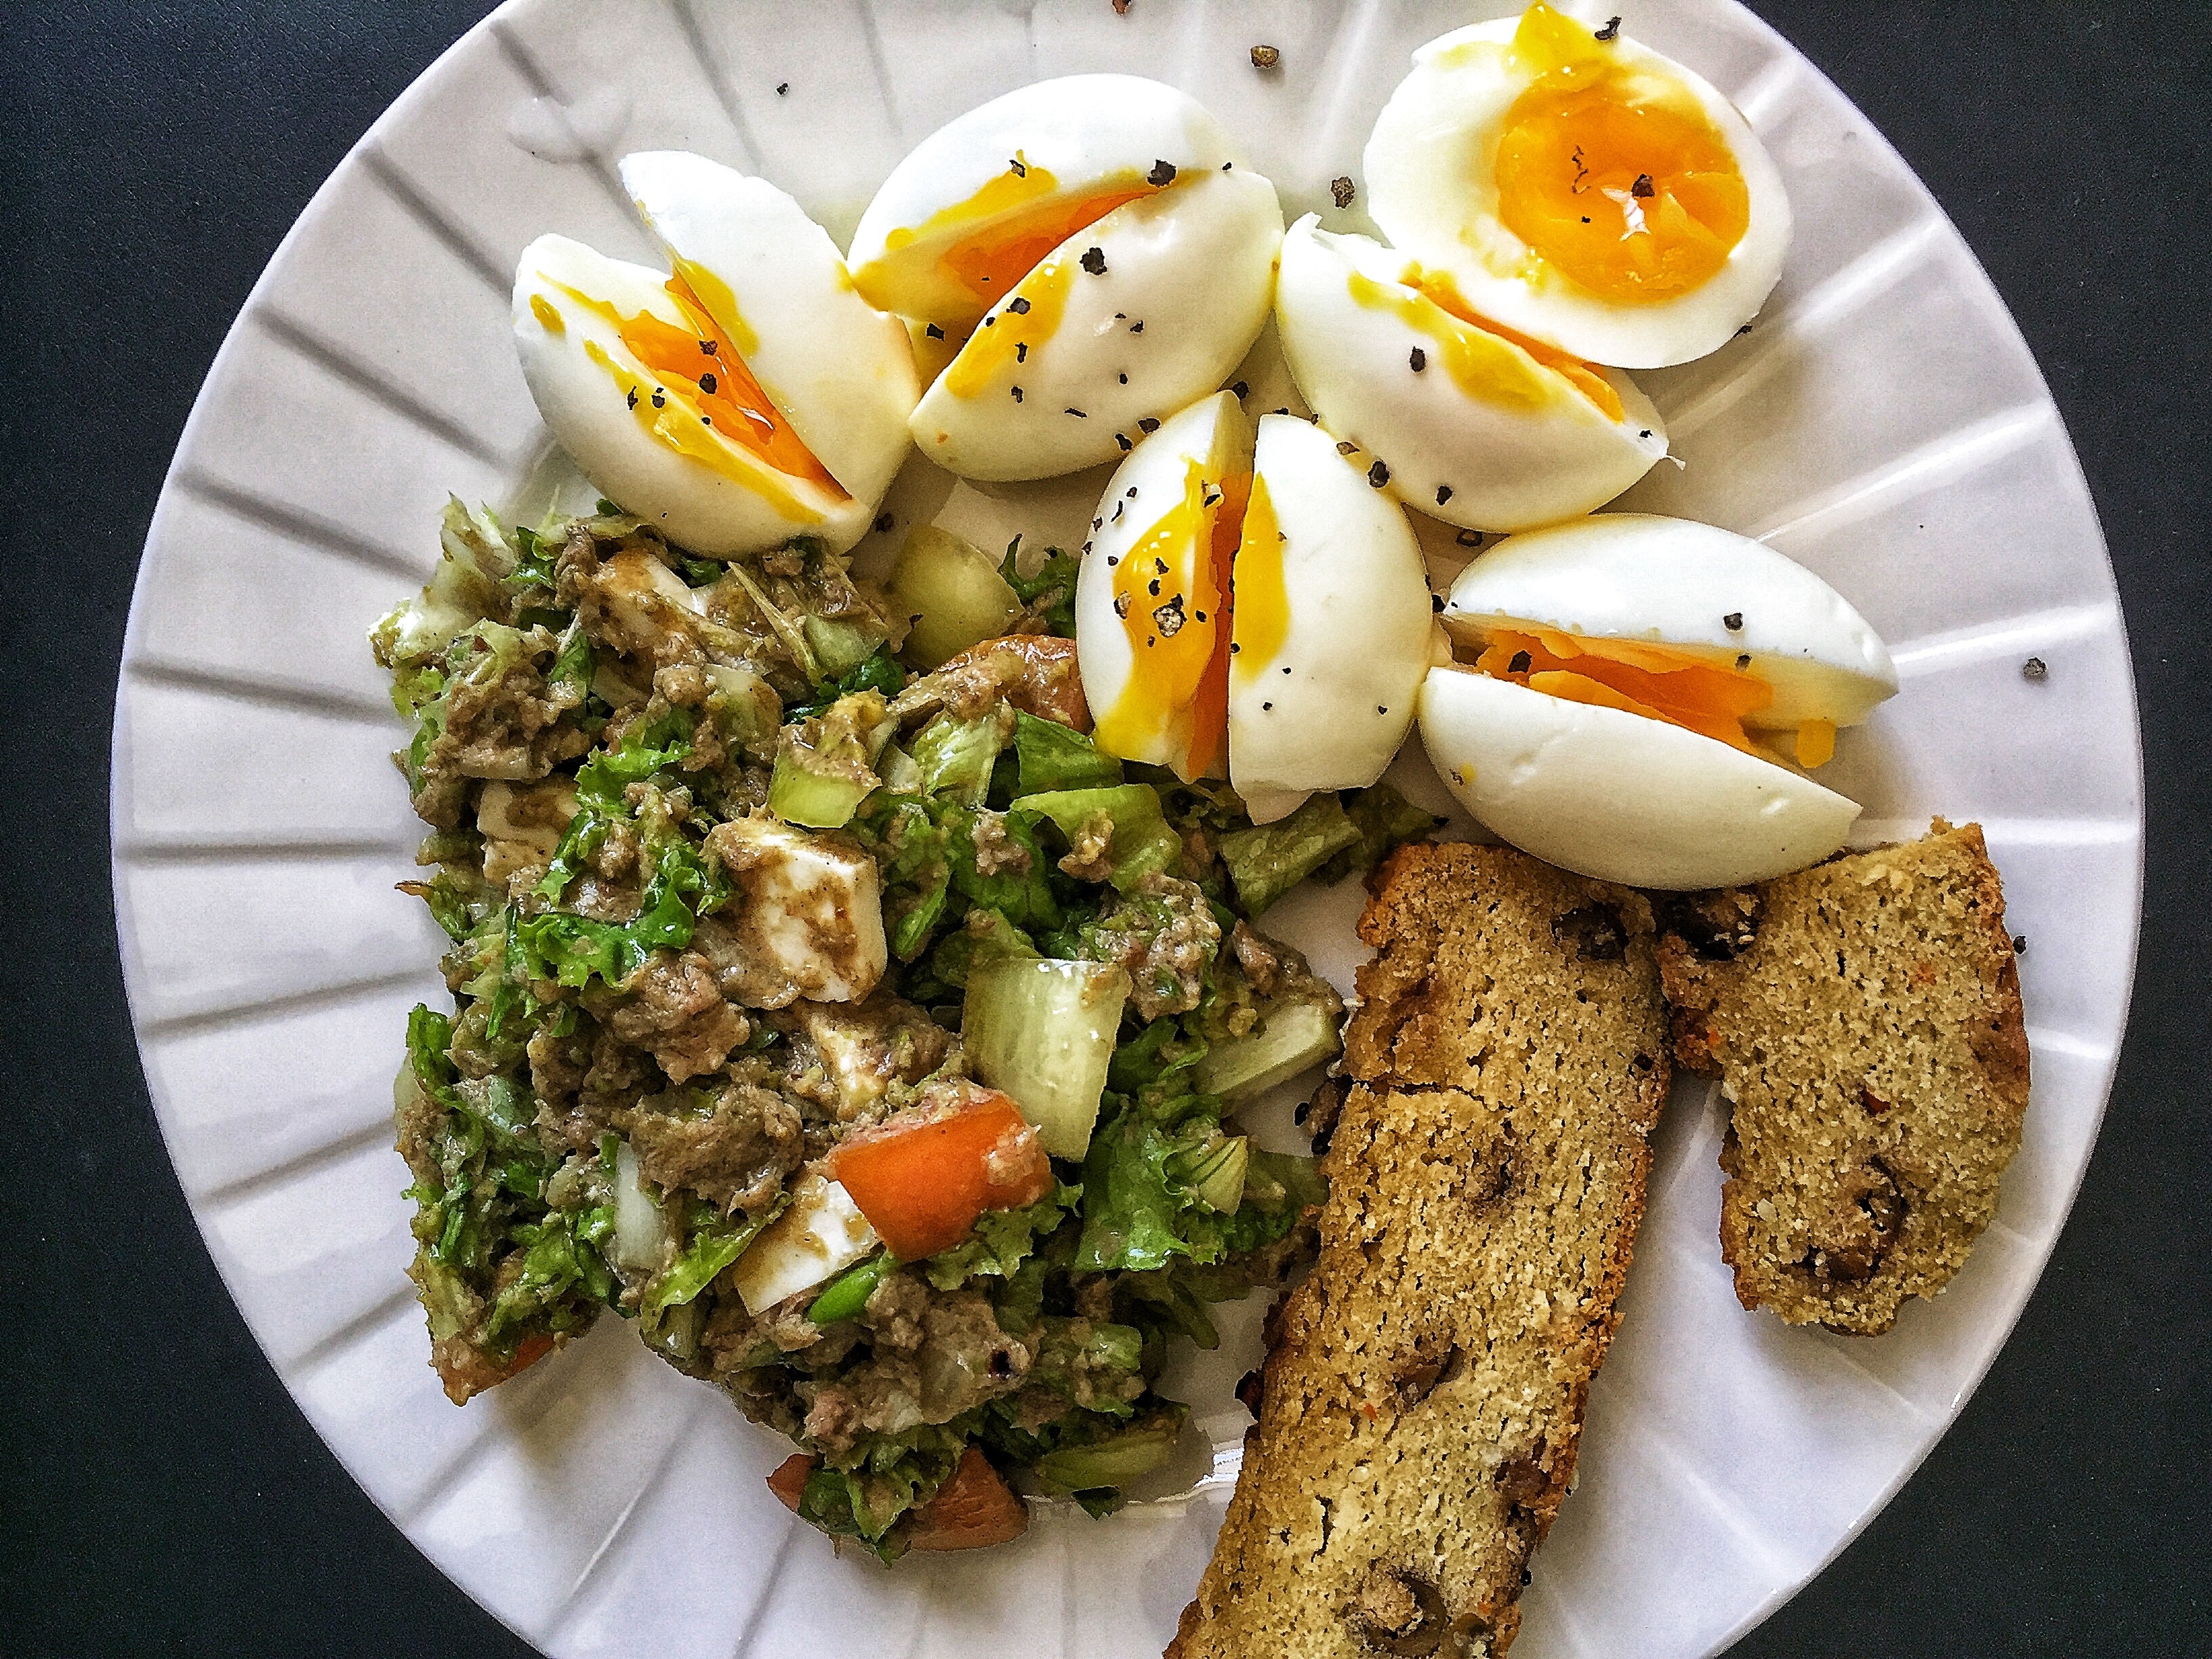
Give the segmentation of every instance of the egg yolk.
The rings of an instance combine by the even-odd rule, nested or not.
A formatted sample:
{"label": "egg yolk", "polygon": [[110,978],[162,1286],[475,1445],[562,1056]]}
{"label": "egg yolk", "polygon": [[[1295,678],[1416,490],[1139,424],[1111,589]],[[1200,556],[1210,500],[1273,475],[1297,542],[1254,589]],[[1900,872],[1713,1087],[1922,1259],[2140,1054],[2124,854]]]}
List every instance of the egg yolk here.
{"label": "egg yolk", "polygon": [[[1684,727],[1753,755],[1760,752],[1744,729],[1744,719],[1771,706],[1774,691],[1765,681],[1741,668],[1713,663],[1688,651],[1638,641],[1577,636],[1540,628],[1530,631],[1493,629],[1474,665],[1478,671],[1566,701],[1622,710]],[[1820,749],[1817,732],[1810,744],[1802,727],[1797,744],[1802,765],[1817,765],[1829,757],[1804,758]],[[1833,726],[1826,722],[1807,722],[1826,726],[1828,750],[1832,750]]]}
{"label": "egg yolk", "polygon": [[1097,741],[1109,754],[1138,753],[1188,711],[1190,725],[1185,751],[1173,768],[1186,781],[1205,775],[1225,744],[1228,685],[1231,653],[1231,573],[1238,551],[1252,481],[1247,473],[1210,486],[1194,461],[1187,466],[1183,495],[1118,559],[1113,578],[1113,603],[1134,659],[1121,692],[1097,720]]}
{"label": "egg yolk", "polygon": [[1596,40],[1589,28],[1538,3],[1523,14],[1510,46],[1510,61],[1533,80],[1506,113],[1493,162],[1499,220],[1542,261],[1604,300],[1618,303],[1657,302],[1698,288],[1720,270],[1749,226],[1749,193],[1727,143],[1689,89],[1661,73],[1622,63],[1610,41]]}
{"label": "egg yolk", "polygon": [[726,338],[682,274],[672,276],[665,287],[688,326],[680,327],[648,310],[627,316],[611,303],[557,283],[568,298],[611,324],[625,348],[653,377],[650,383],[639,381],[595,343],[586,342],[586,353],[615,376],[635,418],[658,441],[750,484],[757,483],[756,469],[732,467],[732,447],[785,477],[805,482],[839,502],[849,497],[779,413],[746,364],[736,343]]}
{"label": "egg yolk", "polygon": [[1072,198],[1060,196],[1060,180],[1048,169],[1028,163],[1018,151],[1006,172],[994,176],[969,198],[940,210],[918,227],[896,228],[886,238],[886,247],[894,252],[922,238],[975,223],[980,228],[955,241],[939,258],[940,270],[975,301],[972,311],[934,319],[942,322],[970,322],[1016,289],[1024,276],[1065,240],[1120,206],[1163,188],[1131,168],[1109,174],[1089,192]]}
{"label": "egg yolk", "polygon": [[1391,311],[1435,342],[1442,367],[1469,397],[1485,403],[1540,409],[1551,402],[1557,391],[1556,375],[1616,425],[1625,417],[1618,392],[1596,367],[1475,313],[1446,273],[1425,271],[1419,264],[1411,264],[1398,284],[1382,283],[1356,270],[1347,278],[1351,294],[1360,305]]}
{"label": "egg yolk", "polygon": [[1253,477],[1233,567],[1232,674],[1242,684],[1259,677],[1273,661],[1289,632],[1290,608],[1284,568],[1284,538],[1264,478]]}
{"label": "egg yolk", "polygon": [[1014,377],[1014,395],[1018,395],[1018,369],[1058,330],[1072,279],[1072,267],[1066,260],[1054,258],[1038,265],[1022,280],[1013,298],[994,314],[987,315],[945,372],[943,383],[952,396],[973,398],[1010,374]]}

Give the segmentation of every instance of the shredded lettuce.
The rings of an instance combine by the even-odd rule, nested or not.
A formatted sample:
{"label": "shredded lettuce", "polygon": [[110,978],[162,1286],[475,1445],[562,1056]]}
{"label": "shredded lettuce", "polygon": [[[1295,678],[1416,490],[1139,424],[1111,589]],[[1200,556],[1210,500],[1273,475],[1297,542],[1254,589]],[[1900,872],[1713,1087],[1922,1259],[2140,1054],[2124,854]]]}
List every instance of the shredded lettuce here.
{"label": "shredded lettuce", "polygon": [[1080,568],[1079,560],[1059,549],[1048,547],[1030,575],[1021,574],[1021,537],[1018,534],[1008,545],[1000,572],[1024,609],[1039,622],[1048,633],[1066,638],[1074,637],[1074,595]]}
{"label": "shredded lettuce", "polygon": [[595,976],[611,987],[620,986],[635,974],[656,949],[680,950],[689,945],[699,915],[714,908],[729,896],[726,878],[709,868],[694,843],[672,835],[659,847],[639,915],[626,922],[605,922],[562,912],[532,916],[520,921],[516,930],[526,970],[532,978],[552,980],[564,987],[580,990]]}
{"label": "shredded lettuce", "polygon": [[684,1247],[645,1290],[641,1310],[647,1318],[657,1318],[668,1307],[690,1303],[743,1254],[745,1249],[782,1210],[787,1200],[781,1199],[757,1216],[732,1219],[717,1215],[695,1199],[691,1230]]}
{"label": "shredded lettuce", "polygon": [[1320,1184],[1308,1159],[1248,1149],[1238,1207],[1224,1215],[1206,1205],[1192,1179],[1205,1180],[1209,1155],[1220,1139],[1219,1121],[1206,1096],[1182,1096],[1154,1104],[1130,1101],[1095,1133],[1084,1170],[1085,1218],[1075,1263],[1080,1271],[1160,1269],[1179,1256],[1203,1265],[1274,1242],[1289,1231],[1307,1202],[1319,1202]]}
{"label": "shredded lettuce", "polygon": [[942,1291],[957,1289],[975,1276],[1012,1278],[1048,1235],[1054,1232],[1068,1212],[1079,1206],[1083,1192],[1081,1186],[1056,1182],[1054,1193],[1034,1205],[1017,1209],[986,1212],[968,1240],[927,1261],[923,1269],[931,1284]]}
{"label": "shredded lettuce", "polygon": [[812,699],[785,710],[785,720],[793,721],[823,713],[838,698],[865,690],[876,690],[887,698],[896,696],[905,686],[906,673],[889,650],[879,646],[868,657],[830,681],[817,684]]}

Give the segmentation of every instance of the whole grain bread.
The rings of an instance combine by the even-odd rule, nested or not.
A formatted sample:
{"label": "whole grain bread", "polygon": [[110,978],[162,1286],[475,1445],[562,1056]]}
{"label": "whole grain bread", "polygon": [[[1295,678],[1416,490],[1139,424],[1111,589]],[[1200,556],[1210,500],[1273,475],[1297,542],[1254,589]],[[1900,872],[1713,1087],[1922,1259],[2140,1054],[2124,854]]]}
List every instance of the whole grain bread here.
{"label": "whole grain bread", "polygon": [[2000,1176],[2019,1146],[2028,1091],[2028,1056],[2012,943],[2005,927],[2001,884],[1976,824],[1955,830],[1938,818],[1928,839],[1838,859],[1794,876],[1668,903],[1660,957],[1679,1060],[1721,1079],[1734,1113],[1721,1159],[1726,1176],[1719,1233],[1743,1305],[1770,1308],[1785,1320],[1865,1334],[1887,1330],[1907,1297],[1936,1295],[1958,1269],[1996,1211]]}
{"label": "whole grain bread", "polygon": [[1637,893],[1569,875],[1505,848],[1412,845],[1396,852],[1380,873],[1359,933],[1379,954],[1359,972],[1343,1069],[1352,1080],[1322,1163],[1329,1184],[1316,1270],[1271,1316],[1257,1420],[1211,1565],[1168,1652],[1170,1659],[1310,1659],[1390,1653],[1500,1656],[1513,1638],[1528,1556],[1548,1528],[1573,1473],[1587,1389],[1613,1330],[1649,1169],[1648,1137],[1669,1079],[1650,907]]}

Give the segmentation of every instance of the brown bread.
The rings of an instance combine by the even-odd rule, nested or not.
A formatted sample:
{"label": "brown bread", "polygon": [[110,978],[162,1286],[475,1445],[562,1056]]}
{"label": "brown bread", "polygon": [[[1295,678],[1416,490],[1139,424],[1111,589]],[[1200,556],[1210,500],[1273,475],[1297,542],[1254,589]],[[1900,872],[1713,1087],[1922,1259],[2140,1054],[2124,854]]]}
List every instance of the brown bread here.
{"label": "brown bread", "polygon": [[1680,1062],[1721,1078],[1734,1113],[1725,1148],[1721,1242],[1744,1306],[1770,1308],[1785,1320],[1864,1334],[1888,1329],[1905,1297],[1938,1293],[1995,1213],[2001,1174],[2018,1147],[2028,1091],[2028,1057],[2012,944],[2005,927],[2001,884],[1976,824],[1954,830],[1938,818],[1929,839],[1850,856],[1759,885],[1669,902],[1660,955]]}
{"label": "brown bread", "polygon": [[1258,1420],[1212,1562],[1168,1651],[1170,1659],[1315,1659],[1387,1653],[1496,1656],[1513,1640],[1526,1565],[1571,1480],[1586,1394],[1613,1328],[1650,1161],[1647,1141],[1669,1079],[1649,905],[1634,892],[1565,874],[1510,849],[1455,845],[1402,848],[1383,868],[1359,933],[1380,954],[1358,975],[1363,1004],[1348,1025],[1344,1069],[1352,1083],[1330,1136],[1318,1265],[1271,1316]]}

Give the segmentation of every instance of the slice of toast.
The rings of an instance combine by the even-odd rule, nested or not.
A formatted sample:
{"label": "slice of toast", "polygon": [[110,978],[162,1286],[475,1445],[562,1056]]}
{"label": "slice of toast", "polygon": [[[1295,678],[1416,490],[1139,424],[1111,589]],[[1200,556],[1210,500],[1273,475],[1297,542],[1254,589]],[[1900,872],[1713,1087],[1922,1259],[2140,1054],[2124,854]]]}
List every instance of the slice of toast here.
{"label": "slice of toast", "polygon": [[1647,1137],[1665,1098],[1669,1074],[1649,904],[1632,891],[1571,876],[1505,848],[1411,845],[1384,865],[1358,931],[1380,954],[1358,974],[1362,1005],[1348,1025],[1344,1071],[1352,1081],[1323,1158],[1329,1184],[1316,1268],[1271,1315],[1257,1419],[1212,1560],[1168,1651],[1170,1659],[1310,1659],[1390,1653],[1500,1656],[1513,1639],[1528,1558],[1549,1526],[1572,1475],[1587,1389],[1613,1329],[1650,1165]]}
{"label": "slice of toast", "polygon": [[1680,1062],[1721,1079],[1734,1114],[1723,1154],[1722,1247],[1745,1307],[1768,1307],[1787,1321],[1869,1335],[1888,1329],[1907,1297],[1936,1295],[1958,1269],[1996,1211],[2000,1176],[2019,1146],[2028,1091],[2028,1058],[2013,945],[2005,927],[2001,884],[1976,824],[1955,830],[1938,818],[1928,839],[1845,857],[1755,886],[1668,902],[1660,956]]}

